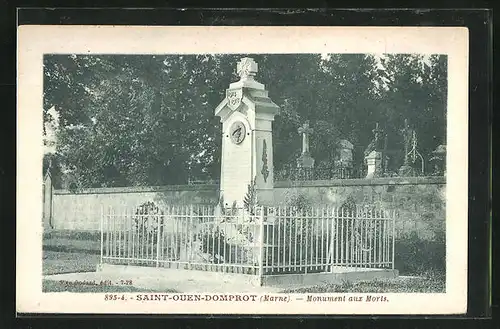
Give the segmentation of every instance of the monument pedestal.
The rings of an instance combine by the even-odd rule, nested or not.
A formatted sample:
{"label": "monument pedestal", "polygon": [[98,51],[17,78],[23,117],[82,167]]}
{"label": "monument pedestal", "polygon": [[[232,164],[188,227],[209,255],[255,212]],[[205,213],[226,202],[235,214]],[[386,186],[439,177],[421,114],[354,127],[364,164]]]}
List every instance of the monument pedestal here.
{"label": "monument pedestal", "polygon": [[382,152],[377,151],[373,151],[365,158],[367,165],[367,173],[366,178],[368,179],[373,178],[380,177],[382,173]]}
{"label": "monument pedestal", "polygon": [[315,162],[314,158],[311,157],[309,153],[302,153],[298,159],[297,160],[297,167],[299,168],[310,169],[314,168],[314,164]]}

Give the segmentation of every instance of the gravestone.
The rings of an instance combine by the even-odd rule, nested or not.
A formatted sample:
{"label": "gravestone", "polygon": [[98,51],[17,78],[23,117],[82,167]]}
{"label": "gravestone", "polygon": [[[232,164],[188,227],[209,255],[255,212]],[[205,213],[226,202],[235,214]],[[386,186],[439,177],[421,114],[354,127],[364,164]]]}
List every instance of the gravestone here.
{"label": "gravestone", "polygon": [[404,127],[400,130],[403,138],[404,153],[404,157],[403,164],[399,169],[399,175],[403,177],[414,176],[414,168],[410,164],[410,159],[409,155],[413,138],[414,130],[409,126],[407,118],[404,121]]}
{"label": "gravestone", "polygon": [[306,121],[303,126],[298,129],[298,133],[302,135],[302,152],[297,161],[297,168],[314,168],[314,158],[311,157],[309,149],[309,134],[313,133],[313,129],[309,125],[309,121]]}
{"label": "gravestone", "polygon": [[346,179],[351,178],[352,171],[353,167],[353,148],[354,148],[353,144],[346,140],[343,139],[338,142],[338,147],[336,153],[334,164],[335,164],[335,173],[334,177],[338,179]]}
{"label": "gravestone", "polygon": [[437,176],[445,175],[446,173],[446,145],[440,145],[432,152],[432,156],[429,160],[429,162],[433,164],[434,168],[433,169],[432,175]]}
{"label": "gravestone", "polygon": [[380,177],[382,173],[382,152],[374,151],[373,151],[364,159],[366,159],[367,167],[367,173],[366,178],[368,179],[373,178]]}
{"label": "gravestone", "polygon": [[273,201],[273,156],[272,123],[280,108],[270,99],[264,85],[255,80],[258,69],[257,63],[251,58],[242,58],[237,65],[237,72],[240,77],[239,81],[232,83],[226,91],[226,98],[215,108],[215,115],[219,117],[222,124],[222,145],[220,191],[226,206],[230,206],[234,203],[241,207],[249,186],[254,179],[258,203],[264,205],[271,205]]}
{"label": "gravestone", "polygon": [[353,148],[354,148],[353,144],[348,141],[344,139],[339,141],[339,147],[338,162],[337,164],[343,168],[351,168],[353,163]]}
{"label": "gravestone", "polygon": [[383,152],[384,147],[383,130],[379,128],[378,122],[375,127],[372,131],[374,135],[374,139],[370,143],[365,151],[365,160],[367,167],[367,173],[366,178],[372,178],[379,177],[383,175]]}

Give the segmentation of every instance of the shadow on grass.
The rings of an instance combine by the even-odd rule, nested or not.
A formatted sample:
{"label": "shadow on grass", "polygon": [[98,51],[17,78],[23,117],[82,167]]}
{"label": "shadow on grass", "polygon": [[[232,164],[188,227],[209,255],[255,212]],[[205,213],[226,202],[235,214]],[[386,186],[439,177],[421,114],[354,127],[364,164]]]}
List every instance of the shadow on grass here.
{"label": "shadow on grass", "polygon": [[77,231],[59,230],[50,230],[43,233],[43,250],[47,251],[60,252],[87,253],[85,254],[100,254],[101,241],[100,240],[100,232]]}
{"label": "shadow on grass", "polygon": [[69,284],[62,281],[50,280],[42,280],[42,292],[61,292],[84,293],[117,293],[142,292],[146,293],[150,292],[167,293],[177,293],[177,291],[170,289],[159,291],[154,290],[137,288],[132,286],[110,285],[81,285]]}

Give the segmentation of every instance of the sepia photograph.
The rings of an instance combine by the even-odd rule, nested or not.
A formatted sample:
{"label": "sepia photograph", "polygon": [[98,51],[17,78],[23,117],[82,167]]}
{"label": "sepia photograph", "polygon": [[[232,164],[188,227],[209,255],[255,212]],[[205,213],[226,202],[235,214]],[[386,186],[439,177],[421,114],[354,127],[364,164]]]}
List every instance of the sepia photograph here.
{"label": "sepia photograph", "polygon": [[[468,190],[459,176],[449,177],[454,163],[467,162],[467,154],[456,154],[450,165],[450,129],[454,135],[466,134],[467,126],[449,117],[467,115],[466,95],[462,95],[450,104],[451,76],[450,52],[413,48],[406,51],[381,51],[380,46],[365,50],[302,48],[298,52],[260,49],[249,53],[247,49],[208,51],[177,51],[171,43],[169,52],[139,52],[65,51],[40,52],[37,79],[41,108],[29,108],[30,113],[38,112],[40,138],[36,139],[39,164],[32,164],[38,179],[40,218],[21,230],[37,229],[37,256],[41,269],[36,286],[56,300],[69,292],[74,299],[92,294],[108,304],[176,303],[176,313],[196,312],[196,303],[227,307],[227,302],[240,303],[240,314],[260,303],[253,312],[281,314],[290,302],[299,314],[303,305],[333,314],[351,312],[362,304],[368,313],[389,313],[384,305],[396,303],[394,296],[405,296],[408,309],[414,296],[424,308],[427,296],[447,296],[460,286],[461,294],[466,291],[466,255],[457,255],[458,248],[450,250],[450,244],[460,245],[467,225],[466,218],[449,224],[450,195],[458,185]],[[465,309],[465,295],[455,309]],[[451,265],[465,272],[450,272]]]}

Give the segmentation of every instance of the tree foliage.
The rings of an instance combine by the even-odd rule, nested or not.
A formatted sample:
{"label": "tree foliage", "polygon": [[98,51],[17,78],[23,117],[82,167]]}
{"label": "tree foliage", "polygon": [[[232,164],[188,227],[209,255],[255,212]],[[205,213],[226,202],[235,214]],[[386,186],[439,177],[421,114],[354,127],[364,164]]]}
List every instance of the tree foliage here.
{"label": "tree foliage", "polygon": [[[205,179],[217,179],[220,171],[221,126],[214,114],[214,109],[224,97],[225,89],[238,78],[235,74],[236,62],[244,55],[99,55],[45,55],[44,60],[44,120],[51,120],[47,110],[54,108],[59,115],[59,127],[57,133],[57,156],[62,167],[78,180],[78,185],[84,187],[143,185],[185,184],[188,178]],[[311,137],[311,152],[318,166],[332,166],[339,138],[347,139],[357,146],[355,160],[362,165],[362,149],[369,144],[375,123],[379,122],[388,133],[391,147],[396,150],[401,149],[399,130],[406,117],[418,133],[421,153],[427,155],[439,144],[444,143],[446,110],[446,57],[435,55],[426,59],[415,55],[387,55],[378,60],[376,56],[359,54],[331,54],[327,60],[316,54],[272,55],[252,55],[259,65],[258,81],[265,84],[271,98],[281,109],[274,123],[274,166],[276,170],[294,163],[301,150],[301,138],[296,129],[307,119],[315,130]]]}

